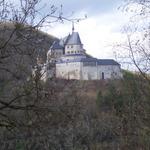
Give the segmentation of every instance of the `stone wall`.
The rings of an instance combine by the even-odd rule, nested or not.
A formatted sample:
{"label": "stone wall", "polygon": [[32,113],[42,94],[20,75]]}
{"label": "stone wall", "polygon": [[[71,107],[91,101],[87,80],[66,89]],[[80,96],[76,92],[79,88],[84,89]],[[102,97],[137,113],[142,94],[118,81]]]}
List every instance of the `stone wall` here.
{"label": "stone wall", "polygon": [[56,77],[59,78],[70,79],[87,80],[93,80],[110,79],[115,79],[122,78],[122,76],[121,69],[119,65],[96,65],[98,64],[91,66],[86,66],[81,62],[70,62],[68,63],[64,63],[56,64]]}
{"label": "stone wall", "polygon": [[72,79],[78,79],[78,80],[80,79],[81,69],[80,62],[73,62],[71,63],[64,63],[56,64],[56,76],[57,78]]}

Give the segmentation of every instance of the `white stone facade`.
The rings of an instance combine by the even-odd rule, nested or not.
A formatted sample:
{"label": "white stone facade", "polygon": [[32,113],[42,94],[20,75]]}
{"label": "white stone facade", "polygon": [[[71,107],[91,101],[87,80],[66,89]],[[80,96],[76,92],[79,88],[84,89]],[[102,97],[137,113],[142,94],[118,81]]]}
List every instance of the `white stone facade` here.
{"label": "white stone facade", "polygon": [[114,65],[97,65],[97,64],[94,66],[84,66],[83,62],[71,62],[67,63],[67,62],[65,63],[60,63],[56,64],[56,77],[58,78],[69,79],[86,80],[93,80],[110,79],[117,79],[122,78],[122,75],[120,66]]}

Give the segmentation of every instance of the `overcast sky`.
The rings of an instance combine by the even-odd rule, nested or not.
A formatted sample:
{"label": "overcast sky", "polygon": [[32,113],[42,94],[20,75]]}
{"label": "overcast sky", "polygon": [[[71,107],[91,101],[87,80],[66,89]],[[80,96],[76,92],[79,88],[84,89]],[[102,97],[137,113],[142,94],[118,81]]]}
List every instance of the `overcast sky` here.
{"label": "overcast sky", "polygon": [[[122,5],[123,1],[124,0],[60,0],[54,1],[56,0],[51,0],[50,2],[55,5],[59,7],[62,3],[63,5],[63,12],[64,16],[68,17],[69,16],[74,12],[72,16],[70,17],[75,18],[80,18],[84,17],[85,13],[87,15],[87,19],[84,20],[79,22],[80,23],[75,24],[75,31],[79,32],[81,40],[87,53],[88,53],[98,58],[111,58],[115,59],[116,51],[114,47],[115,45],[123,40],[125,35],[121,32],[123,26],[128,23],[129,20],[129,16],[125,13],[124,13],[120,10],[118,10],[118,7]],[[58,23],[52,24],[52,26],[51,27],[46,29],[45,31],[59,38],[62,38],[70,33],[71,33],[72,24],[69,22],[65,22],[62,24]],[[45,0],[45,3],[49,1]]]}
{"label": "overcast sky", "polygon": [[[115,45],[122,43],[125,39],[126,35],[122,33],[123,26],[127,24],[128,24],[130,16],[129,13],[122,12],[121,9],[117,9],[124,4],[124,0],[41,0],[40,4],[38,6],[39,8],[43,8],[40,13],[43,14],[47,14],[51,5],[53,5],[56,7],[60,8],[61,5],[63,5],[62,9],[63,15],[64,17],[69,18],[84,18],[85,15],[87,15],[87,19],[83,20],[78,23],[75,23],[75,31],[80,33],[79,34],[82,42],[87,53],[99,59],[104,58],[106,59],[109,58],[115,59],[119,57],[119,53],[123,53],[122,52],[121,48],[116,50]],[[64,21],[64,23],[56,22],[58,23],[52,23],[51,26],[44,26],[42,30],[46,32],[59,38],[62,38],[66,36],[70,33],[72,32],[72,23],[70,22]],[[17,4],[18,0],[9,0],[11,1],[15,4]]]}
{"label": "overcast sky", "polygon": [[[82,42],[87,53],[97,58],[102,59],[109,59],[111,58],[116,60],[119,61],[120,55],[124,55],[122,49],[116,49],[115,45],[122,43],[126,40],[127,35],[123,32],[123,27],[129,23],[130,18],[133,14],[124,12],[120,9],[118,9],[119,7],[125,5],[124,0],[41,0],[41,3],[37,7],[42,8],[40,14],[47,14],[50,9],[51,5],[55,5],[56,7],[60,8],[61,5],[63,5],[62,12],[63,12],[63,16],[67,18],[84,18],[85,15],[87,15],[87,19],[83,20],[78,23],[75,23],[75,31],[80,33],[79,34]],[[53,23],[49,26],[44,26],[42,30],[56,37],[61,38],[65,37],[66,36],[70,33],[72,32],[72,23],[70,22],[64,21],[64,23],[56,22],[58,23]],[[18,0],[9,0],[11,1],[15,4],[16,4],[20,1]],[[133,6],[133,9],[137,9],[137,6]],[[126,53],[125,50],[124,53]]]}

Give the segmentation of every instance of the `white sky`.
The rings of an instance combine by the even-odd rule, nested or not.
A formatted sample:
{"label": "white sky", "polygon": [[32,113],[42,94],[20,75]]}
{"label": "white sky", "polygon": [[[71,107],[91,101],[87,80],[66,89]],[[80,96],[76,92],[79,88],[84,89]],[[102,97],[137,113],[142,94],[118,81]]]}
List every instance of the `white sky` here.
{"label": "white sky", "polygon": [[[76,11],[72,17],[79,18],[77,17],[82,18],[85,14],[87,15],[87,19],[79,22],[80,23],[75,24],[75,31],[80,33],[79,34],[82,42],[87,53],[90,54],[95,57],[100,58],[110,58],[115,59],[118,52],[114,47],[117,43],[123,42],[123,39],[124,41],[126,35],[121,32],[122,29],[124,25],[128,23],[129,19],[129,15],[127,13],[123,12],[120,10],[118,10],[118,7],[122,5],[123,0],[117,0],[119,1],[114,0],[113,4],[111,0],[93,0],[94,5],[93,6],[91,2],[92,1],[88,0],[83,7],[79,5],[87,1],[84,0],[76,0],[68,1],[62,0],[58,0],[57,5],[61,5],[61,1],[63,3],[64,17],[66,12],[66,14],[69,14],[75,7]],[[59,38],[62,38],[70,33],[71,33],[72,26],[71,22],[64,22],[63,24],[59,23],[52,24],[50,28],[46,28],[45,30],[46,32]]]}
{"label": "white sky", "polygon": [[[128,12],[126,13],[117,8],[124,5],[124,0],[41,0],[40,4],[37,7],[42,8],[40,14],[43,14],[41,15],[47,14],[50,10],[50,6],[54,5],[59,8],[62,3],[63,7],[63,16],[67,18],[82,18],[86,15],[87,15],[87,19],[83,20],[76,24],[75,25],[75,31],[80,33],[79,34],[82,42],[87,53],[97,58],[103,59],[114,59],[120,62],[119,56],[124,55],[123,53],[127,53],[121,48],[115,48],[116,45],[122,43],[126,40],[126,34],[121,31],[123,31],[123,27],[129,23],[130,17],[134,14],[132,14]],[[70,33],[71,33],[72,27],[72,23],[70,22],[64,21],[64,23],[56,22],[58,23],[52,23],[51,26],[47,26],[42,29],[44,31],[56,37],[61,38],[65,37],[66,36]],[[19,0],[9,0],[12,1],[16,6],[19,2]],[[138,7],[133,5],[133,9]]]}

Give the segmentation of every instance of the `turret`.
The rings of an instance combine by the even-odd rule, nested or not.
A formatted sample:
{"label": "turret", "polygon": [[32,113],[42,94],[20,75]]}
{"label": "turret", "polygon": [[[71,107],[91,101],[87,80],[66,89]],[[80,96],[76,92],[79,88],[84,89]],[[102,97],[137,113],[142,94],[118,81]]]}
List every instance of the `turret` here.
{"label": "turret", "polygon": [[78,33],[79,32],[75,32],[73,31],[71,35],[69,37],[65,45],[65,54],[84,54],[83,44],[81,42],[80,37]]}
{"label": "turret", "polygon": [[52,62],[56,61],[56,59],[61,57],[63,54],[64,49],[63,46],[60,45],[59,40],[55,41],[54,41],[47,54],[47,60],[48,62]]}

